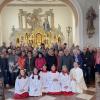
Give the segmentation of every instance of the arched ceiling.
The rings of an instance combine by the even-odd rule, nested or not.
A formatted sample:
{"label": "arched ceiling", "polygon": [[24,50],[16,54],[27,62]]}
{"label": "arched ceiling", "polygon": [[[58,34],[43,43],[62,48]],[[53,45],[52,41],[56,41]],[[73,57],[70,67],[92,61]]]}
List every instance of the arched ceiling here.
{"label": "arched ceiling", "polygon": [[[65,5],[63,4],[65,3],[60,0],[0,0],[0,12],[4,6],[9,5],[24,5],[27,4],[25,5],[31,4],[29,5],[35,4],[33,5],[38,4],[47,4],[56,5],[57,4],[63,6],[61,5]],[[10,3],[10,1],[11,1],[11,2]]]}
{"label": "arched ceiling", "polygon": [[71,4],[70,0],[0,0],[0,11],[1,13],[2,8],[6,6],[6,5],[13,4],[29,4],[27,3],[32,4],[33,2],[34,6],[36,4],[52,4],[55,5],[53,4],[65,5],[69,5],[71,7],[74,14],[76,20],[76,24],[77,24],[78,18],[78,13],[76,9],[72,3]]}
{"label": "arched ceiling", "polygon": [[0,4],[3,4],[1,3],[5,0],[0,0]]}
{"label": "arched ceiling", "polygon": [[61,3],[59,4],[63,3],[59,0],[14,0],[10,3],[13,4],[21,4],[19,3],[23,4],[27,4],[25,3],[31,4],[35,4],[39,3],[40,5],[40,3],[44,4],[53,3]]}

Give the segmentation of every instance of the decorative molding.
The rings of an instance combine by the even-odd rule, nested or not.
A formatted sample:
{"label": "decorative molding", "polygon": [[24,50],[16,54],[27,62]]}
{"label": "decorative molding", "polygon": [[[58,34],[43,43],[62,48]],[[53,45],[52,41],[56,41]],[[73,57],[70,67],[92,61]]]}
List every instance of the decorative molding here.
{"label": "decorative molding", "polygon": [[14,0],[5,0],[1,3],[0,8],[0,13],[3,8],[5,6],[10,2]]}
{"label": "decorative molding", "polygon": [[40,7],[56,7],[54,6],[59,7],[66,7],[66,5],[64,4],[9,4],[6,6],[19,6],[23,7],[21,6],[25,7],[29,7],[30,6],[35,7],[39,6]]}

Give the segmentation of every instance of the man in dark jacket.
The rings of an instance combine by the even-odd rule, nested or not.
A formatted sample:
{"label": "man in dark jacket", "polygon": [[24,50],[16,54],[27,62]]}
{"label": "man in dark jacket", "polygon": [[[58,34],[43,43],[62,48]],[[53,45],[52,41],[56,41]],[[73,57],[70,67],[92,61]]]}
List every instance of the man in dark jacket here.
{"label": "man in dark jacket", "polygon": [[90,83],[92,77],[93,79],[94,77],[94,73],[91,73],[94,66],[93,53],[91,52],[86,48],[84,48],[83,51],[82,55],[83,63],[83,69],[85,80],[87,84]]}
{"label": "man in dark jacket", "polygon": [[9,74],[8,73],[9,69],[8,64],[8,60],[7,56],[2,53],[0,59],[0,66],[2,74],[4,78],[4,83],[7,88],[9,87]]}
{"label": "man in dark jacket", "polygon": [[70,70],[73,66],[73,62],[74,62],[73,56],[70,55],[70,51],[68,49],[64,49],[64,55],[61,59],[61,66],[66,65],[67,69],[68,67],[69,72]]}
{"label": "man in dark jacket", "polygon": [[54,65],[57,67],[57,59],[55,55],[54,54],[54,50],[53,49],[49,49],[48,54],[46,56],[47,69],[50,71],[51,70],[51,66]]}
{"label": "man in dark jacket", "polygon": [[30,76],[30,75],[33,71],[33,69],[35,65],[34,64],[34,60],[35,60],[32,56],[32,54],[29,50],[28,54],[28,58],[27,56],[25,63],[25,67],[29,76]]}

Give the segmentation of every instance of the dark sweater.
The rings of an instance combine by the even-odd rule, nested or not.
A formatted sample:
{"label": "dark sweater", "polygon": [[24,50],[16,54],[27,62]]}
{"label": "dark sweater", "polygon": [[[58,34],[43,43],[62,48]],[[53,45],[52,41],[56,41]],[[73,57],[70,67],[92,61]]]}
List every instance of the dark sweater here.
{"label": "dark sweater", "polygon": [[47,54],[46,57],[47,68],[50,72],[51,68],[51,67],[54,63],[55,66],[57,66],[57,60],[56,56],[51,56]]}
{"label": "dark sweater", "polygon": [[61,59],[61,67],[64,65],[66,65],[69,71],[70,71],[70,70],[73,66],[74,59],[73,58],[71,55],[66,56],[65,54]]}

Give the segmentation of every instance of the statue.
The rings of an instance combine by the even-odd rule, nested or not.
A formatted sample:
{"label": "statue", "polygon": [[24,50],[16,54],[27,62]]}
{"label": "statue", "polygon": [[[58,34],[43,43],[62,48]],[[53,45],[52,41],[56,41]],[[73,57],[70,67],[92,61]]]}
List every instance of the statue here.
{"label": "statue", "polygon": [[13,34],[15,32],[15,28],[13,24],[12,29]]}
{"label": "statue", "polygon": [[61,33],[61,27],[58,23],[58,32]]}
{"label": "statue", "polygon": [[50,31],[50,27],[48,19],[49,18],[45,18],[45,20],[43,24],[44,29],[47,33],[48,32]]}
{"label": "statue", "polygon": [[39,14],[43,11],[42,10],[40,7],[39,9],[35,9],[34,8],[33,13],[29,13],[27,14],[27,18],[26,19],[28,24],[31,26],[32,30],[34,30],[36,28],[41,26],[41,14]]}
{"label": "statue", "polygon": [[95,32],[94,21],[95,20],[97,16],[95,10],[94,11],[93,7],[90,7],[86,15],[87,23],[87,33],[89,38],[91,38]]}

